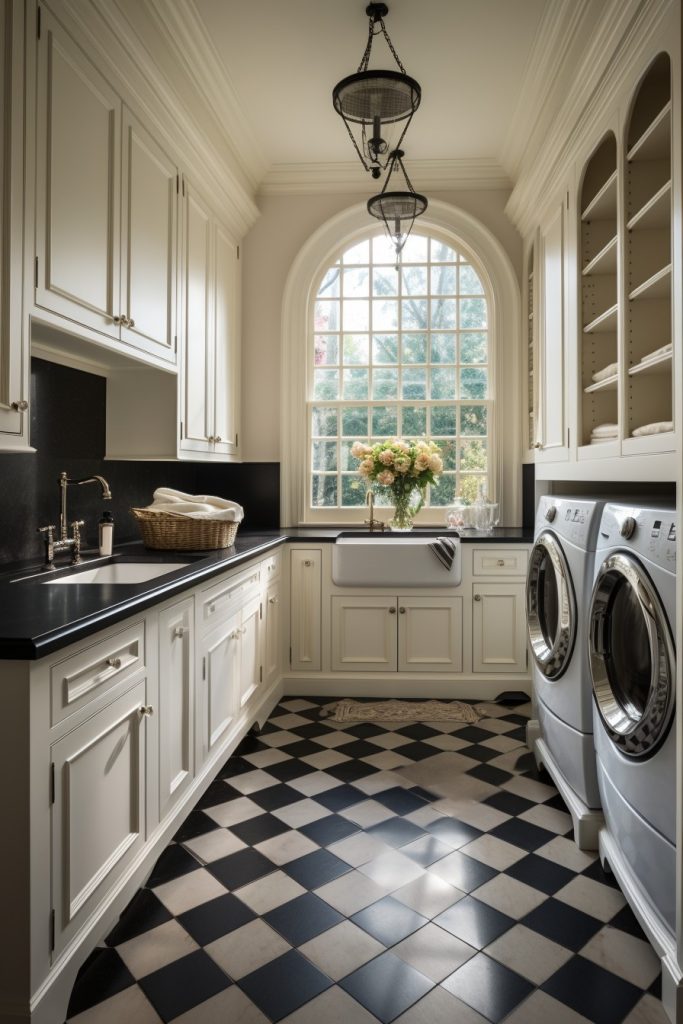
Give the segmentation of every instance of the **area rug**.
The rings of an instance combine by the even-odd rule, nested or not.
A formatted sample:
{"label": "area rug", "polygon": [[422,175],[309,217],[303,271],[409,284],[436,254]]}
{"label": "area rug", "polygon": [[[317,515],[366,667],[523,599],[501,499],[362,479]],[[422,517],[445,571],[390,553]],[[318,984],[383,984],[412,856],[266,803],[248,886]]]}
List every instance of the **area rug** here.
{"label": "area rug", "polygon": [[422,702],[416,701],[386,700],[371,702],[361,702],[343,698],[332,707],[323,708],[320,717],[328,717],[333,721],[341,723],[350,722],[384,721],[395,722],[423,722],[451,720],[468,724],[475,724],[483,716],[477,707],[458,701],[443,702],[436,700]]}

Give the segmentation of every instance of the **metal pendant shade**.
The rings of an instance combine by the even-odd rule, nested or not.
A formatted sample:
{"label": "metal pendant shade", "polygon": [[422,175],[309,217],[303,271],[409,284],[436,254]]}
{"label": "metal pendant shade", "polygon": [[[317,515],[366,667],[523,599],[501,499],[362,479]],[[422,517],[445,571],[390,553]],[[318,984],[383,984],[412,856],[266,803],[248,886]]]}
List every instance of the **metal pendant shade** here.
{"label": "metal pendant shade", "polygon": [[[398,264],[402,250],[411,232],[415,219],[424,213],[428,206],[427,198],[414,190],[403,164],[404,151],[396,150],[390,154],[389,170],[382,191],[368,200],[367,205],[368,212],[374,217],[383,221],[388,235],[394,245]],[[388,189],[391,176],[398,166],[401,170],[408,190],[397,191]]]}
{"label": "metal pendant shade", "polygon": [[[421,98],[421,89],[418,83],[407,74],[390,40],[383,20],[389,9],[384,3],[372,3],[365,9],[369,19],[369,28],[367,44],[357,72],[341,80],[333,89],[333,106],[343,119],[350,137],[363,166],[377,179],[387,166],[391,152],[399,147]],[[374,37],[381,32],[400,70],[368,70]],[[393,146],[383,137],[383,126],[397,124],[403,121],[407,122]],[[360,126],[360,138],[356,138],[352,126]]]}

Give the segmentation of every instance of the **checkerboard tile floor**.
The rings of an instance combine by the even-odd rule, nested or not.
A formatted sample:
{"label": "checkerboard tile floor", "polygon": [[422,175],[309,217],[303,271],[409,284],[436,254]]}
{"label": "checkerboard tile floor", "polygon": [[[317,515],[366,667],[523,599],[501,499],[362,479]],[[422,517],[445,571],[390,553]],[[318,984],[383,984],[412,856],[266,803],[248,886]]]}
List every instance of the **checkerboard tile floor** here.
{"label": "checkerboard tile floor", "polygon": [[527,708],[486,705],[487,715],[476,726],[453,723],[339,725],[319,716],[328,699],[287,698],[274,711],[260,735],[246,737],[187,818],[110,935],[83,966],[70,998],[68,1024],[159,1024],[214,1024],[219,1022],[309,1024],[452,1024],[587,1024],[663,1024],[658,961],[616,885],[602,871],[596,855],[579,851],[572,841],[570,817],[547,777],[539,775],[524,743]]}

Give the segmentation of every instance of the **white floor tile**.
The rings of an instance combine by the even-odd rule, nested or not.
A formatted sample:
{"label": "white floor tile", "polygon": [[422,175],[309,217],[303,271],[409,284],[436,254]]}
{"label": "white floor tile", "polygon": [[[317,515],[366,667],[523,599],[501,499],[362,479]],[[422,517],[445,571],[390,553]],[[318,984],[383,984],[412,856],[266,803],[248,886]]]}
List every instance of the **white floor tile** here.
{"label": "white floor tile", "polygon": [[256,913],[262,915],[283,904],[304,894],[306,890],[299,884],[282,871],[276,871],[240,888],[236,891],[238,898]]}
{"label": "white floor tile", "polygon": [[302,776],[287,783],[290,787],[300,792],[306,796],[313,797],[319,793],[325,792],[340,785],[340,781],[334,777],[322,771],[315,771]]}
{"label": "white floor tile", "polygon": [[229,827],[263,814],[263,809],[247,797],[244,796],[205,809],[205,813],[221,827]]}
{"label": "white floor tile", "polygon": [[354,867],[358,867],[383,854],[389,852],[392,848],[375,837],[359,832],[329,846],[328,851]]}
{"label": "white floor tile", "polygon": [[393,897],[429,919],[433,918],[460,900],[466,894],[435,874],[425,871],[417,878],[393,892]]}
{"label": "white floor tile", "polygon": [[349,917],[385,896],[385,890],[359,871],[352,871],[326,884],[315,890],[315,894],[345,916]]}
{"label": "white floor tile", "polygon": [[514,878],[500,874],[476,889],[476,898],[518,921],[546,900],[546,894]]}
{"label": "white floor tile", "polygon": [[538,990],[533,993],[512,1012],[505,1020],[505,1024],[592,1024],[589,1020],[574,1011],[569,1007],[543,992]]}
{"label": "white floor tile", "polygon": [[351,759],[348,756],[335,750],[325,749],[321,749],[320,751],[306,756],[300,760],[319,770],[324,770]]}
{"label": "white floor tile", "polygon": [[258,844],[254,847],[276,865],[282,865],[316,851],[320,846],[296,830],[291,830],[278,836],[273,837]]}
{"label": "white floor tile", "polygon": [[308,798],[275,810],[271,813],[292,828],[297,828],[327,816],[331,813],[328,809]]}
{"label": "white floor tile", "polygon": [[196,950],[199,946],[176,920],[172,920],[129,940],[116,947],[117,951],[132,974],[137,980]]}
{"label": "white floor tile", "polygon": [[417,879],[424,874],[423,869],[411,859],[395,850],[375,858],[361,866],[359,870],[387,892],[391,892]]}
{"label": "white floor tile", "polygon": [[422,999],[393,1022],[393,1024],[491,1024],[487,1020],[470,1007],[441,987],[436,987]]}
{"label": "white floor tile", "polygon": [[376,1018],[372,1015],[341,988],[332,987],[280,1022],[280,1024],[377,1024]]}
{"label": "white floor tile", "polygon": [[136,1024],[161,1024],[161,1019],[145,996],[141,989],[134,985],[86,1010],[79,1014],[69,1018],[69,1024],[121,1024],[121,1022],[130,1022]]}
{"label": "white floor tile", "polygon": [[460,849],[460,852],[476,859],[500,871],[504,871],[513,864],[527,855],[527,851],[491,835],[483,835]]}
{"label": "white floor tile", "polygon": [[[261,1012],[236,985],[233,985],[178,1017],[173,1019],[173,1024],[237,1024],[269,1024],[268,1019]],[[129,1024],[137,1024],[133,1019]]]}
{"label": "white floor tile", "polygon": [[230,784],[242,794],[247,796],[251,793],[257,792],[265,788],[278,784],[279,780],[262,769],[256,769],[256,770],[231,777]]}
{"label": "white floor tile", "polygon": [[575,872],[580,872],[584,870],[597,859],[598,854],[594,851],[584,851],[579,849],[574,842],[566,838],[559,836],[536,850],[536,854],[566,867]]}
{"label": "white floor tile", "polygon": [[354,971],[367,962],[385,951],[385,947],[363,930],[350,921],[344,921],[299,947],[299,951],[315,964],[324,973],[335,981],[339,980]]}
{"label": "white floor tile", "polygon": [[366,829],[372,826],[388,819],[394,817],[394,813],[377,801],[369,799],[339,811],[340,815],[357,824],[362,828]]}
{"label": "white floor tile", "polygon": [[487,947],[485,953],[539,986],[573,956],[571,951],[519,923]]}
{"label": "white floor tile", "polygon": [[643,989],[648,989],[660,972],[661,966],[659,959],[649,943],[616,928],[605,926],[579,951],[582,956]]}
{"label": "white floor tile", "polygon": [[186,841],[182,844],[204,862],[208,863],[245,848],[246,844],[229,830],[221,828]]}
{"label": "white floor tile", "polygon": [[616,889],[584,876],[578,876],[556,893],[555,898],[602,921],[607,922],[625,905],[626,901],[620,890]]}
{"label": "white floor tile", "polygon": [[178,915],[201,904],[225,894],[226,890],[220,882],[206,870],[201,869],[186,874],[180,877],[156,887],[153,891],[172,914]]}
{"label": "white floor tile", "polygon": [[572,827],[572,818],[568,813],[554,808],[542,805],[538,805],[531,808],[529,808],[518,816],[520,819],[560,835],[566,834]]}
{"label": "white floor tile", "polygon": [[284,954],[291,948],[288,943],[261,919],[256,919],[216,940],[205,947],[206,951],[212,958],[232,979],[237,980]]}
{"label": "white floor tile", "polygon": [[434,924],[429,923],[392,948],[392,952],[433,981],[439,983],[479,951]]}

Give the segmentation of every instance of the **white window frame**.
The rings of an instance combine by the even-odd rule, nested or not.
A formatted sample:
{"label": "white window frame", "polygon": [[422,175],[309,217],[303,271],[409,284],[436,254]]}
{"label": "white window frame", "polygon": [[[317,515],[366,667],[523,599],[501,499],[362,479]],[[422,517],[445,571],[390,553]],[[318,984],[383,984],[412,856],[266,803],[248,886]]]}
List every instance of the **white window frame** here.
{"label": "white window frame", "polygon": [[[438,200],[431,200],[428,213],[415,230],[441,239],[471,261],[483,283],[488,304],[489,326],[489,400],[494,402],[489,434],[489,468],[491,488],[501,505],[501,523],[518,525],[521,513],[521,379],[520,368],[521,304],[519,282],[503,246],[481,222],[458,208]],[[361,522],[365,516],[363,508],[311,509],[308,502],[310,443],[308,421],[308,379],[313,326],[310,314],[322,274],[348,247],[377,233],[376,226],[369,225],[365,204],[359,204],[341,212],[322,225],[304,245],[292,265],[284,290],[281,441],[281,525],[348,525]],[[437,507],[421,513],[419,523],[441,525],[445,510]],[[506,382],[499,390],[496,381]]]}

